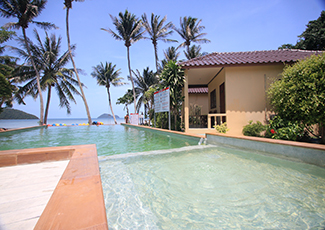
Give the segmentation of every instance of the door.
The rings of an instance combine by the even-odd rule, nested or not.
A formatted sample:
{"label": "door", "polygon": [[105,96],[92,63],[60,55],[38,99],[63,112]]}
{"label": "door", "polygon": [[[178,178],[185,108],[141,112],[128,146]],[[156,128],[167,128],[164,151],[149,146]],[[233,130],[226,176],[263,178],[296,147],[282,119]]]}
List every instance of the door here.
{"label": "door", "polygon": [[[224,113],[226,112],[225,107],[225,83],[222,83],[219,87],[219,92],[220,108],[220,113]],[[226,122],[226,117],[222,117],[222,122]]]}

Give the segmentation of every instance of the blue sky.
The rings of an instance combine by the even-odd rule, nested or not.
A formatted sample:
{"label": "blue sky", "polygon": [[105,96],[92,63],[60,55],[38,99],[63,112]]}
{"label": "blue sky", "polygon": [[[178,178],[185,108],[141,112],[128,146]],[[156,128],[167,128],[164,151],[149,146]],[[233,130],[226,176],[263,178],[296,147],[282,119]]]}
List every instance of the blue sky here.
{"label": "blue sky", "polygon": [[[122,41],[116,41],[111,35],[99,28],[110,28],[115,30],[109,15],[117,16],[119,12],[129,11],[139,17],[145,12],[148,17],[153,13],[162,17],[166,15],[168,21],[173,22],[175,26],[179,27],[180,17],[189,16],[202,19],[202,24],[205,28],[206,38],[210,39],[211,43],[201,45],[203,52],[227,52],[265,50],[274,50],[283,44],[288,43],[295,44],[298,36],[305,30],[308,22],[317,19],[325,8],[324,0],[233,0],[224,1],[216,0],[167,0],[163,1],[149,0],[120,0],[116,1],[102,0],[86,0],[82,2],[73,3],[73,8],[70,12],[70,31],[71,43],[76,45],[75,60],[77,67],[83,70],[84,74],[80,76],[82,82],[87,86],[85,93],[92,117],[96,118],[103,113],[110,113],[106,88],[98,85],[95,79],[91,77],[92,67],[97,65],[101,62],[112,62],[122,72],[121,76],[127,82],[128,69],[126,55],[126,48]],[[36,20],[55,23],[60,29],[49,31],[62,37],[62,54],[67,48],[65,26],[65,11],[63,7],[63,0],[49,0],[44,11]],[[134,44],[130,48],[131,68],[142,70],[147,67],[155,71],[154,51],[150,40],[141,40]],[[77,97],[77,104],[71,104],[72,113],[68,116],[65,109],[58,107],[59,103],[56,95],[52,94],[49,118],[87,118],[82,98]],[[123,109],[123,105],[115,105],[117,99],[122,96],[131,86],[130,81],[129,84],[121,87],[110,87],[114,113],[122,117],[127,113]],[[26,106],[14,104],[14,108],[39,116],[39,99],[26,98]],[[160,59],[164,58],[163,51],[170,46],[177,46],[177,43],[164,43],[160,41],[158,45],[158,55]],[[34,26],[30,25],[26,34],[32,39]],[[0,25],[16,20],[14,18],[8,19],[0,18]],[[170,38],[183,42],[175,31]],[[38,31],[44,38],[44,32],[38,27]],[[180,59],[186,59],[182,49]],[[16,45],[15,41],[9,41],[8,45]],[[21,36],[21,29],[16,33]]]}

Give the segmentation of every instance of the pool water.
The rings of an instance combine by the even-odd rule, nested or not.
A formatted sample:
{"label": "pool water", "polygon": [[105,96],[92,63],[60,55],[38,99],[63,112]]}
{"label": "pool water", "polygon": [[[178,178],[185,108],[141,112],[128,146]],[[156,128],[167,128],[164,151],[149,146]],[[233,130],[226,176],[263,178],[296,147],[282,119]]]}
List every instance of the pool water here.
{"label": "pool water", "polygon": [[100,157],[100,165],[109,229],[325,229],[325,169],[316,166],[295,162],[288,161],[233,148],[207,145],[208,146],[188,146],[175,149],[126,154],[116,156]]}
{"label": "pool water", "polygon": [[96,144],[98,155],[110,155],[134,152],[139,152],[143,151],[168,149],[194,145],[198,144],[198,138],[186,137],[171,134],[167,135],[160,132],[154,132],[131,128],[120,125],[105,125],[103,126],[82,126],[60,127],[50,127],[21,131],[15,131],[4,133],[0,133],[0,150],[19,149],[32,148],[73,145]]}

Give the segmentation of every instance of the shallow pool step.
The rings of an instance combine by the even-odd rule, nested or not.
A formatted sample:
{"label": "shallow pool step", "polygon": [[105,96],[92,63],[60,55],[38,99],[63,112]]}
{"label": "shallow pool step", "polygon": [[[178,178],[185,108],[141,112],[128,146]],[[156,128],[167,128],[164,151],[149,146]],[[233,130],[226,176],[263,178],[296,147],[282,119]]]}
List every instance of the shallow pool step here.
{"label": "shallow pool step", "polygon": [[144,205],[140,199],[126,165],[120,161],[113,160],[115,161],[106,161],[100,162],[102,182],[109,229],[158,229],[157,224],[156,226],[157,219],[150,209]]}

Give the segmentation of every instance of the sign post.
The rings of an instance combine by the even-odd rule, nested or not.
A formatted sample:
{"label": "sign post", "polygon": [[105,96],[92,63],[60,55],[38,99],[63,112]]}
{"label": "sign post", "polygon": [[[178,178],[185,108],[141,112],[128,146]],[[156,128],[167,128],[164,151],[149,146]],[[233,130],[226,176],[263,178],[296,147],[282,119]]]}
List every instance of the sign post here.
{"label": "sign post", "polygon": [[[169,130],[171,130],[171,125],[170,106],[170,90],[168,86],[167,88],[159,90],[154,93],[154,105],[155,113],[162,112],[169,112]],[[154,123],[156,128],[156,117],[155,115],[155,119]]]}

